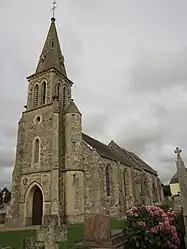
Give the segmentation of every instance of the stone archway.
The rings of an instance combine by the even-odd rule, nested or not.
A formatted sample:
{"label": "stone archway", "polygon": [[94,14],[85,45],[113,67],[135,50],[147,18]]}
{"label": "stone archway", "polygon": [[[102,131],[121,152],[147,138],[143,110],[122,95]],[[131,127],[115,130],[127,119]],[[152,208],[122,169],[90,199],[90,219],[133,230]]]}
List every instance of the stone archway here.
{"label": "stone archway", "polygon": [[42,225],[43,209],[43,202],[44,200],[42,191],[38,185],[36,184],[34,184],[28,191],[27,197],[26,200],[26,225]]}

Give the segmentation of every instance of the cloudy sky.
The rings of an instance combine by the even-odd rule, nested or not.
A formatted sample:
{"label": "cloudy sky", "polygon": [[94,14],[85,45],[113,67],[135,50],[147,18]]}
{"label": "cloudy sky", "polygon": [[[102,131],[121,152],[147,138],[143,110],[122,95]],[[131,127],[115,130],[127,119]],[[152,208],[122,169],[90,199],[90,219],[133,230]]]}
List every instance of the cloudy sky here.
{"label": "cloudy sky", "polygon": [[[125,147],[135,152],[157,170],[162,180],[167,183],[176,171],[174,149],[177,145],[183,148],[183,156],[187,164],[187,27],[187,4],[186,0],[85,0],[64,0],[58,2],[58,7],[56,11],[57,26],[61,42],[62,51],[66,60],[66,66],[69,78],[75,83],[73,87],[73,96],[79,108],[83,114],[83,127],[85,132],[107,143],[112,139]],[[52,0],[28,1],[21,0],[17,1],[8,0],[1,1],[0,14],[0,36],[1,40],[0,53],[0,158],[0,185],[9,184],[11,180],[11,173],[14,162],[17,128],[17,124],[25,105],[28,85],[26,77],[34,72],[50,23]]]}

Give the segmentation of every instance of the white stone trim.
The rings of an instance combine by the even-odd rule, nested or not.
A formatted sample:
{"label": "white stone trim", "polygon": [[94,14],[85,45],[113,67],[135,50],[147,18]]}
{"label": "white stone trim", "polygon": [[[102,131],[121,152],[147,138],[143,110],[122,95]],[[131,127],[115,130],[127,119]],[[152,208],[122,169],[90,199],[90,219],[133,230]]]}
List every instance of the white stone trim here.
{"label": "white stone trim", "polygon": [[26,218],[30,216],[31,216],[32,210],[32,208],[31,201],[33,205],[33,203],[34,187],[37,186],[41,191],[43,197],[43,201],[42,208],[43,208],[42,212],[42,216],[44,217],[45,211],[45,199],[44,192],[42,186],[37,182],[35,181],[31,183],[26,190],[24,196],[24,217]]}

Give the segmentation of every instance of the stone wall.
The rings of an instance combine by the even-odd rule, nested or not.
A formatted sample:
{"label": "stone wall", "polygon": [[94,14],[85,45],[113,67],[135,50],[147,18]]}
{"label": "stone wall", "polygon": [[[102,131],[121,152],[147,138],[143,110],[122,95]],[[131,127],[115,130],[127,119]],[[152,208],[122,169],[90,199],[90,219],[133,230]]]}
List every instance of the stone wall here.
{"label": "stone wall", "polygon": [[[5,226],[12,222],[17,223],[17,226],[24,226],[30,218],[28,212],[30,204],[29,203],[29,193],[35,185],[39,186],[43,194],[44,201],[43,206],[44,220],[46,221],[48,215],[58,215],[62,222],[65,210],[64,181],[62,170],[65,167],[63,157],[64,150],[63,152],[64,136],[60,140],[59,137],[64,133],[63,116],[61,109],[60,101],[62,102],[63,96],[62,85],[60,89],[60,99],[61,100],[54,99],[56,82],[60,80],[58,73],[53,70],[51,70],[47,73],[35,76],[31,79],[29,79],[28,102],[26,111],[22,113],[21,119],[19,123],[16,158],[15,165],[13,172],[12,183],[12,199],[10,209],[7,214]],[[32,89],[36,83],[40,85],[45,80],[47,84],[46,97],[46,102],[42,106],[40,99],[42,97],[40,89],[38,94],[38,107],[33,109],[33,94]],[[35,143],[37,139],[39,141],[38,160],[35,162]],[[64,81],[61,75],[61,85]],[[17,217],[17,221],[10,217]]]}
{"label": "stone wall", "polygon": [[102,182],[102,174],[103,168],[101,164],[100,157],[96,151],[83,142],[82,147],[83,145],[83,158],[84,178],[84,208],[85,208],[84,212],[86,217],[90,215],[92,213],[99,213],[103,211],[106,211],[106,204],[105,199]]}
{"label": "stone wall", "polygon": [[[113,216],[124,215],[126,210],[133,202],[132,185],[130,168],[125,166],[118,162],[112,161],[108,159],[100,157],[101,173],[101,177],[103,189],[104,197],[109,213]],[[111,195],[107,196],[106,175],[106,168],[107,166],[109,170],[110,180],[110,194]]]}
{"label": "stone wall", "polygon": [[71,223],[83,222],[84,218],[84,174],[82,158],[82,125],[81,114],[77,112],[72,112],[70,113],[65,113],[64,117],[65,137],[65,175],[66,181],[65,185],[66,201],[67,205],[66,206],[66,220]]}
{"label": "stone wall", "polygon": [[65,185],[66,193],[66,221],[69,223],[80,223],[84,221],[84,172],[82,171],[67,171],[65,174]]}
{"label": "stone wall", "polygon": [[[101,198],[102,202],[101,207],[102,210],[102,204],[106,209],[106,211],[110,213],[111,216],[125,215],[126,210],[135,204],[151,204],[154,202],[161,203],[160,193],[162,190],[157,176],[144,170],[139,170],[136,168],[126,166],[118,162],[113,161],[102,157],[92,148],[84,144],[83,149],[83,164],[85,172],[85,194],[86,212],[91,212],[91,206],[97,201]],[[106,175],[106,166],[109,170],[110,180],[110,194],[111,195],[107,196]],[[102,191],[97,195],[92,194],[97,191],[92,189],[95,188]],[[99,185],[99,178],[101,183]]]}

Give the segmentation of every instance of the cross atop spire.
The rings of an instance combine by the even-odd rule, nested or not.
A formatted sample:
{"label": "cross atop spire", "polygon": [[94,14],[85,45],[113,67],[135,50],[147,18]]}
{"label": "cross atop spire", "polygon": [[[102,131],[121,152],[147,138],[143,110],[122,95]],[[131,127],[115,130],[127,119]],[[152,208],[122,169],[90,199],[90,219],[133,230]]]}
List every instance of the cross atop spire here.
{"label": "cross atop spire", "polygon": [[183,150],[178,147],[175,148],[177,149],[173,150],[175,151],[173,152],[177,154],[177,158],[179,158],[182,151]]}
{"label": "cross atop spire", "polygon": [[52,10],[52,19],[55,19],[55,11],[58,6],[56,6],[56,1],[53,1],[53,6],[51,10]]}

